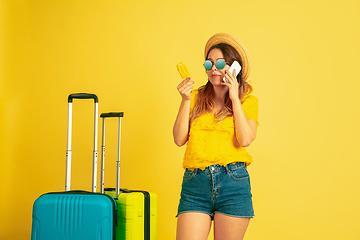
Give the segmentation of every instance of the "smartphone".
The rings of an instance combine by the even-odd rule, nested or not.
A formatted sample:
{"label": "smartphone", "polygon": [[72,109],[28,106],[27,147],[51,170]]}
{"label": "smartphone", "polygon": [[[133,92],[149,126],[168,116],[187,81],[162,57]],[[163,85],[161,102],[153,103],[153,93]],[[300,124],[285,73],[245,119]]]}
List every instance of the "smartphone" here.
{"label": "smartphone", "polygon": [[[236,71],[236,76],[238,75],[241,69],[241,68],[240,64],[236,61],[234,61],[229,70],[232,75],[233,73],[234,68]],[[225,76],[223,79],[223,81],[228,83],[229,82],[226,78]]]}

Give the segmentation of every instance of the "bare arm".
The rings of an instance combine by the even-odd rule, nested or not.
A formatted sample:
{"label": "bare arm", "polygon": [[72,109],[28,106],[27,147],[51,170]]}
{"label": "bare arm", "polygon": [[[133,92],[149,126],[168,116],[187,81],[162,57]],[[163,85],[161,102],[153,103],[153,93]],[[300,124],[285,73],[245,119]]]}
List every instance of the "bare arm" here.
{"label": "bare arm", "polygon": [[177,88],[182,98],[182,99],[179,110],[176,120],[174,124],[173,131],[174,142],[179,146],[183,146],[188,140],[189,128],[189,119],[190,107],[191,97],[190,93],[192,92],[193,88],[193,81],[190,81],[190,78],[187,78],[181,82],[178,86]]}
{"label": "bare arm", "polygon": [[226,71],[226,76],[230,83],[222,83],[229,87],[229,97],[232,101],[233,113],[234,122],[235,126],[235,132],[236,138],[238,142],[242,147],[246,147],[250,145],[254,141],[256,137],[257,127],[257,123],[253,120],[249,120],[247,119],[242,107],[241,102],[238,96],[239,90],[239,84],[236,79],[235,69],[231,75],[229,71]]}
{"label": "bare arm", "polygon": [[246,117],[244,112],[239,98],[232,100],[233,110],[233,115],[235,127],[235,131],[236,137],[239,143],[242,147],[246,147],[250,145],[255,139],[256,137],[257,127],[257,123],[253,120],[248,120]]}

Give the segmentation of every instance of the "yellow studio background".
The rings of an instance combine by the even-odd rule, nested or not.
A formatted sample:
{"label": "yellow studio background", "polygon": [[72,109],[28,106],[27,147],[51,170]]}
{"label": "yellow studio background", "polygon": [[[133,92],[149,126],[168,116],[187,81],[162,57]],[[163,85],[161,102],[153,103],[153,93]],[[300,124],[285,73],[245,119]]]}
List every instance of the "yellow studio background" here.
{"label": "yellow studio background", "polygon": [[[181,163],[185,147],[179,148],[172,141],[172,127],[181,100],[176,88],[181,79],[175,67],[178,62],[185,61],[195,82],[195,88],[205,84],[207,79],[202,66],[204,46],[208,38],[218,32],[227,32],[237,37],[248,47],[252,60],[250,79],[259,100],[260,122],[257,139],[249,149],[255,160],[249,168],[256,217],[252,220],[245,238],[249,240],[271,239],[278,240],[359,239],[360,203],[359,185],[360,181],[359,126],[360,119],[359,80],[360,50],[360,2],[356,0],[333,1],[319,0],[289,1],[282,0],[224,1],[118,1],[2,0],[0,4],[0,103],[1,154],[0,173],[1,190],[0,240],[30,239],[32,206],[36,198],[43,193],[64,190],[68,94],[78,92],[96,93],[99,98],[99,112],[124,111],[121,153],[121,187],[149,190],[158,193],[158,240],[175,239],[177,205],[180,192],[182,173]],[[74,100],[72,189],[91,189],[93,102]],[[115,186],[116,131],[117,122],[109,119],[107,123],[106,187]],[[99,123],[99,141],[101,134]]]}

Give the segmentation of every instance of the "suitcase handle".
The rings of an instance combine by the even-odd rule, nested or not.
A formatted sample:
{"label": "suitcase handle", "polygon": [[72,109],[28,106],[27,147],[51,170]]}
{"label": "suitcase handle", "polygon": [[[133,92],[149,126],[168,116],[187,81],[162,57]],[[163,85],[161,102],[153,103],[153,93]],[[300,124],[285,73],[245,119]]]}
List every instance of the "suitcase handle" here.
{"label": "suitcase handle", "polygon": [[94,99],[94,102],[97,103],[98,103],[98,98],[95,94],[81,93],[77,93],[75,94],[70,94],[68,98],[68,102],[71,103],[73,99]]}
{"label": "suitcase handle", "polygon": [[94,129],[93,162],[92,185],[92,192],[96,192],[97,176],[97,165],[98,153],[97,149],[98,127],[98,98],[95,94],[81,93],[77,93],[68,95],[68,128],[67,141],[66,162],[66,166],[65,187],[65,191],[70,191],[71,167],[72,153],[71,149],[72,131],[72,103],[73,99],[94,99]]}
{"label": "suitcase handle", "polygon": [[116,167],[116,179],[115,198],[119,198],[118,197],[120,193],[120,152],[121,132],[121,119],[124,115],[124,113],[122,112],[110,112],[108,113],[103,113],[99,116],[103,119],[102,122],[102,136],[101,157],[101,167],[100,188],[100,192],[104,194],[104,179],[105,159],[105,119],[108,117],[118,117],[118,139]]}
{"label": "suitcase handle", "polygon": [[110,112],[108,113],[102,113],[100,116],[100,118],[115,117],[123,117],[124,115],[124,113],[122,112]]}

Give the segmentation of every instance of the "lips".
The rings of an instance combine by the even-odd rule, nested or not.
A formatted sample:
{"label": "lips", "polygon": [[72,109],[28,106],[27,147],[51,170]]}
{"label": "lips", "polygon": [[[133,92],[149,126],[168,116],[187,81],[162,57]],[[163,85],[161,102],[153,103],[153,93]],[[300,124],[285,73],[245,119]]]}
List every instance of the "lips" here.
{"label": "lips", "polygon": [[210,76],[213,78],[222,77],[222,75],[214,74]]}

